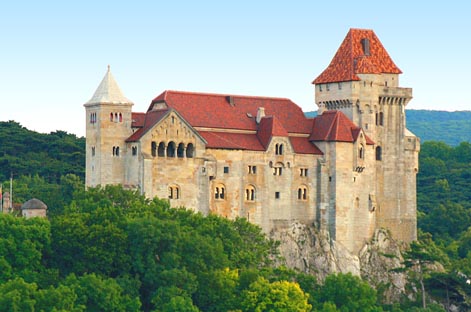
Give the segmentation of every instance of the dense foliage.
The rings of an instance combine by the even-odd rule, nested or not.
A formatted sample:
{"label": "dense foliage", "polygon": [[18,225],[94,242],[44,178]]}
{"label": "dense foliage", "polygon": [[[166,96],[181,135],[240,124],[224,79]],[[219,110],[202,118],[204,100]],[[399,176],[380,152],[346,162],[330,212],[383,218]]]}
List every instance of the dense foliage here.
{"label": "dense foliage", "polygon": [[85,138],[78,138],[74,135],[63,131],[58,131],[47,134],[43,134],[31,131],[23,127],[18,123],[13,121],[7,122],[0,122],[0,182],[10,178],[11,173],[16,177],[28,175],[32,176],[38,175],[46,181],[50,183],[59,183],[61,176],[68,174],[74,174],[84,179],[85,165]]}

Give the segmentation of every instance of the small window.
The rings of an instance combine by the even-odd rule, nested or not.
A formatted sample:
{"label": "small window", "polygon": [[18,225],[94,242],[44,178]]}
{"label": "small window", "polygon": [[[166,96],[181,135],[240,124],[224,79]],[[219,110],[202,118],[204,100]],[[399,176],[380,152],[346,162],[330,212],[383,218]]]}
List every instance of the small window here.
{"label": "small window", "polygon": [[323,91],[322,86],[322,84],[319,84],[319,91],[322,92]]}
{"label": "small window", "polygon": [[338,84],[338,89],[341,90],[342,88],[342,84],[340,81]]}
{"label": "small window", "polygon": [[300,168],[300,175],[301,177],[305,177],[308,176],[308,169],[306,168]]}
{"label": "small window", "polygon": [[113,146],[113,148],[112,152],[113,156],[119,156],[119,146]]}
{"label": "small window", "polygon": [[165,144],[164,142],[160,142],[158,148],[157,153],[159,158],[160,157],[165,157]]}
{"label": "small window", "polygon": [[95,147],[94,145],[91,149],[91,154],[93,158],[95,155]]}
{"label": "small window", "polygon": [[377,146],[375,152],[376,150],[376,159],[377,161],[381,161],[382,159],[382,150],[380,146]]}
{"label": "small window", "polygon": [[223,185],[219,185],[215,187],[215,191],[214,196],[215,194],[215,199],[225,199],[225,187]]}
{"label": "small window", "polygon": [[326,85],[326,91],[330,91],[330,85],[328,82]]}
{"label": "small window", "polygon": [[178,186],[174,185],[170,186],[169,186],[168,190],[169,194],[169,196],[168,194],[169,199],[179,199],[180,197],[180,190]]}
{"label": "small window", "polygon": [[306,186],[302,186],[298,188],[297,199],[299,200],[303,200],[303,201],[307,200],[307,188]]}
{"label": "small window", "polygon": [[132,156],[136,156],[137,154],[137,147],[136,146],[132,146]]}
{"label": "small window", "polygon": [[364,149],[363,144],[361,147],[360,145],[359,152],[359,157],[360,159],[364,159]]}
{"label": "small window", "polygon": [[245,200],[248,201],[254,201],[255,199],[255,187],[251,185],[250,185],[246,187],[245,192]]}
{"label": "small window", "polygon": [[275,199],[280,199],[280,192],[275,192]]}
{"label": "small window", "polygon": [[113,115],[114,117],[113,113],[110,113],[110,120],[112,123],[113,119]]}
{"label": "small window", "polygon": [[256,166],[250,165],[248,167],[248,173],[251,174],[256,174],[256,168],[257,170]]}
{"label": "small window", "polygon": [[155,141],[152,141],[151,144],[151,154],[154,158],[156,156],[157,150],[157,145]]}
{"label": "small window", "polygon": [[229,167],[228,166],[224,166],[223,170],[224,174],[228,174],[229,172]]}
{"label": "small window", "polygon": [[275,144],[275,155],[283,155],[283,144]]}
{"label": "small window", "polygon": [[186,151],[186,157],[189,158],[193,158],[194,154],[194,145],[191,143],[190,142],[187,146]]}
{"label": "small window", "polygon": [[277,166],[273,167],[273,175],[277,176],[281,176],[282,174],[282,167],[280,166]]}
{"label": "small window", "polygon": [[119,113],[119,122],[122,122],[122,113]]}
{"label": "small window", "polygon": [[181,143],[178,145],[177,152],[177,157],[179,158],[183,158],[184,156],[185,148],[184,150],[184,145],[185,144]]}
{"label": "small window", "polygon": [[175,157],[176,144],[172,141],[168,144],[167,149],[167,157],[173,157],[171,158]]}

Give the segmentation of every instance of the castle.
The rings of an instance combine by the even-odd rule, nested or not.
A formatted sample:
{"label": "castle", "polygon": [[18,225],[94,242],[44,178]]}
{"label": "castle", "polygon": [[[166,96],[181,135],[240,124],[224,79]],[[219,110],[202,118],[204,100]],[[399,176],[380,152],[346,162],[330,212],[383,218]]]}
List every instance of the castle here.
{"label": "castle", "polygon": [[183,206],[205,214],[213,213],[230,218],[243,217],[260,226],[267,233],[288,226],[293,220],[314,225],[355,254],[379,227],[388,229],[394,238],[407,242],[416,239],[416,179],[420,140],[405,127],[405,108],[412,97],[412,89],[399,87],[399,76],[402,72],[394,63],[373,31],[364,29],[350,29],[328,67],[313,81],[318,114],[315,118],[307,118],[299,106],[285,98],[262,97],[171,91],[165,91],[152,100],[146,113],[132,112],[133,103],[124,96],[109,69],[92,98],[84,105],[86,110],[86,186],[117,184],[137,190],[149,197],[167,198],[173,207]]}

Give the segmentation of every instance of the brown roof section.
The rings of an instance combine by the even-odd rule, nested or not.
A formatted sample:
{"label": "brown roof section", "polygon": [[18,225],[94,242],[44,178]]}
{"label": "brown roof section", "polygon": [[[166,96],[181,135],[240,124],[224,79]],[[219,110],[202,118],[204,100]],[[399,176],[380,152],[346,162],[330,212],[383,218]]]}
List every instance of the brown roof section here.
{"label": "brown roof section", "polygon": [[281,124],[276,117],[272,116],[267,116],[262,118],[260,122],[259,127],[257,134],[260,140],[265,147],[266,148],[269,144],[271,137],[276,136],[288,137],[288,133]]}
{"label": "brown roof section", "polygon": [[290,133],[310,133],[311,128],[301,108],[289,99],[280,98],[214,94],[174,91],[165,91],[153,100],[148,111],[152,110],[154,103],[165,102],[169,108],[173,108],[190,124],[194,127],[201,127],[258,131],[255,119],[259,108],[263,107],[267,116],[275,116],[281,122],[284,129]]}
{"label": "brown roof section", "polygon": [[144,125],[146,114],[144,113],[140,113],[132,112],[132,128],[142,128]]}
{"label": "brown roof section", "polygon": [[[373,30],[365,29],[350,29],[345,38],[328,67],[313,81],[313,84],[317,84],[348,81],[356,81],[361,79],[356,74],[379,74],[384,73],[401,74],[402,72],[394,63],[376,35]],[[368,47],[364,46],[369,45],[369,52]]]}
{"label": "brown roof section", "polygon": [[[164,110],[160,110],[150,111],[144,114],[145,116],[142,126],[127,139],[126,138],[126,142],[136,142],[159,121],[166,115],[169,113],[169,109],[162,109]],[[135,112],[134,114],[133,112],[133,118],[134,116]]]}
{"label": "brown roof section", "polygon": [[[326,111],[321,115],[317,116],[314,120],[314,123],[312,133],[309,139],[312,141],[325,141],[348,142],[356,142],[361,131],[361,128],[357,126],[343,113],[339,111]],[[375,143],[365,134],[366,143],[370,145]]]}

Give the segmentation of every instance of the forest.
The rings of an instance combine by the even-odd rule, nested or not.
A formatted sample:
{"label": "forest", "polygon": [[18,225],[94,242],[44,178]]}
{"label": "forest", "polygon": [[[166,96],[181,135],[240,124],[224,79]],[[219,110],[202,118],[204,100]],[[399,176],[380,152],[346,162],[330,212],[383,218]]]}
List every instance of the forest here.
{"label": "forest", "polygon": [[471,310],[471,287],[468,283],[471,276],[471,144],[467,142],[452,146],[436,141],[422,142],[420,157],[420,170],[417,178],[419,239],[404,254],[404,265],[400,269],[409,275],[408,289],[412,291],[397,302],[388,302],[380,289],[375,289],[359,278],[350,274],[331,274],[321,283],[314,274],[306,274],[273,264],[279,262],[278,243],[267,238],[258,227],[241,218],[233,221],[211,215],[205,216],[183,209],[172,209],[165,200],[146,198],[135,192],[116,186],[84,189],[84,139],[64,132],[40,134],[28,130],[15,122],[0,123],[0,182],[5,190],[9,189],[10,171],[13,171],[14,202],[20,203],[34,197],[48,204],[48,219],[26,219],[10,214],[0,214],[0,311],[398,311],[448,311],[454,306],[465,312]]}

